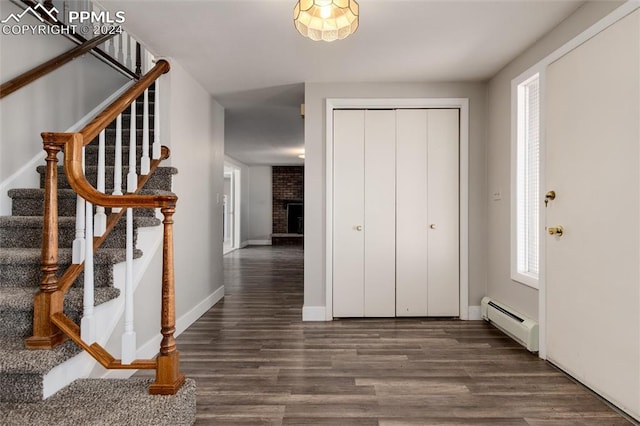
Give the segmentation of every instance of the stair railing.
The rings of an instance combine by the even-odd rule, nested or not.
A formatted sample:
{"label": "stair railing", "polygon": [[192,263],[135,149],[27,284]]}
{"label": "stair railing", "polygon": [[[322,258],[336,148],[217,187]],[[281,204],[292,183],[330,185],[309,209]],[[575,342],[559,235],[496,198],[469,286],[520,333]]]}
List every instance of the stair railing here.
{"label": "stair railing", "polygon": [[108,64],[129,78],[137,79],[144,72],[151,68],[152,55],[130,34],[119,24],[109,24],[93,23],[82,25],[80,30],[71,31],[70,28],[79,27],[73,22],[69,22],[69,12],[93,12],[95,16],[109,16],[107,11],[100,5],[89,0],[11,0],[14,4],[25,8],[30,7],[34,13],[38,13],[44,25],[56,26],[68,29],[60,33],[76,42],[78,46],[11,80],[2,84],[0,88],[0,98],[8,95],[65,64],[80,55],[89,52],[104,62]]}
{"label": "stair railing", "polygon": [[[173,394],[184,384],[184,378],[179,369],[179,356],[175,341],[175,298],[173,236],[173,220],[177,199],[174,194],[141,195],[140,191],[160,162],[169,157],[169,149],[159,144],[159,77],[169,71],[169,62],[160,59],[153,68],[83,129],[77,133],[42,133],[46,154],[45,195],[42,258],[42,278],[39,291],[34,297],[33,336],[26,340],[27,347],[35,349],[50,349],[70,338],[107,369],[156,369],[156,378],[150,389],[151,394]],[[164,218],[161,324],[162,339],[157,357],[153,359],[136,359],[135,332],[133,328],[133,208],[159,208]],[[93,255],[120,218],[126,214],[126,254],[125,307],[122,359],[116,359],[96,342],[94,307]],[[58,279],[58,212],[57,208],[58,176],[58,152],[64,150],[64,169],[67,180],[78,196],[76,234],[74,245],[73,263]],[[85,278],[83,301],[84,310],[80,327],[63,312],[64,296],[83,269]],[[116,159],[114,167],[114,190],[112,194],[105,194],[105,129],[116,120]],[[129,106],[131,111],[129,134],[129,157],[126,192],[122,194],[122,169],[118,167],[122,159],[122,115]],[[90,184],[85,173],[85,147],[97,137],[99,142],[97,188]],[[137,176],[137,130],[136,100],[141,97],[143,101],[143,132],[140,165],[141,175]],[[149,137],[149,88],[154,85],[154,141],[150,150]],[[107,217],[105,208],[110,208],[111,212]]]}

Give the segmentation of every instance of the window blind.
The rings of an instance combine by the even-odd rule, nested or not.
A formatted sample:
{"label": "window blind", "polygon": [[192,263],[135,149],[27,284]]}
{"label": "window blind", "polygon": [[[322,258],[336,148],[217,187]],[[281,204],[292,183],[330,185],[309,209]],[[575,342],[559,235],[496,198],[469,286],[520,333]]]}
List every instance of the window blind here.
{"label": "window blind", "polygon": [[539,261],[539,154],[540,119],[539,106],[539,79],[537,75],[531,79],[521,84],[518,91],[518,132],[517,155],[518,159],[517,170],[517,260],[518,273],[527,275],[533,278],[538,279]]}

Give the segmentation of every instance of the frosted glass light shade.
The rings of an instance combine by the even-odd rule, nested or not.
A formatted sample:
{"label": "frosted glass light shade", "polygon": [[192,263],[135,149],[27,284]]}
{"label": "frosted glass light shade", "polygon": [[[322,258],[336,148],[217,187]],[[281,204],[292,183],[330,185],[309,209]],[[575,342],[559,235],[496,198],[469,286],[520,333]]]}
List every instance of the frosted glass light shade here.
{"label": "frosted glass light shade", "polygon": [[359,6],[356,0],[298,0],[294,8],[294,24],[297,30],[304,36],[316,41],[322,40],[328,42],[345,38],[357,30],[359,23]]}

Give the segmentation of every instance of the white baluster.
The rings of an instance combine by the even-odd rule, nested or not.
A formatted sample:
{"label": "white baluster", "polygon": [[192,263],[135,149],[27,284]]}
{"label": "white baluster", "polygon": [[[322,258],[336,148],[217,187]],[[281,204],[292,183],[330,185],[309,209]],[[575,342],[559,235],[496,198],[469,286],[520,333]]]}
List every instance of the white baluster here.
{"label": "white baluster", "polygon": [[[84,261],[85,255],[85,200],[78,195],[76,199],[76,229],[75,227],[76,235],[72,247],[72,264],[80,264]],[[83,146],[82,151],[82,170],[85,171],[85,149]]]}
{"label": "white baluster", "polygon": [[63,5],[62,12],[62,16],[58,18],[60,19],[64,19],[64,23],[67,24],[69,24],[68,19],[69,12],[71,9],[69,0],[64,0]]}
{"label": "white baluster", "polygon": [[[114,168],[114,174],[113,178],[114,182],[114,188],[113,195],[123,195],[122,190],[122,113],[116,119],[115,153]],[[120,212],[121,208],[112,208],[112,212],[116,213]]]}
{"label": "white baluster", "polygon": [[159,104],[160,106],[159,97],[159,87],[160,87],[159,83],[160,79],[158,78],[155,82],[154,105],[154,140],[153,144],[152,155],[153,159],[160,159],[161,153],[160,130],[160,115]]}
{"label": "white baluster", "polygon": [[143,132],[142,147],[141,170],[141,175],[147,175],[150,171],[149,143],[149,102],[148,89],[144,90],[143,115]]}
{"label": "white baluster", "polygon": [[[106,173],[105,160],[105,130],[102,130],[99,136],[98,164],[97,177],[97,190],[100,192],[105,193],[105,177]],[[105,212],[105,208],[97,205],[94,224],[94,236],[103,236],[106,231],[106,226],[107,218]]]}
{"label": "white baluster", "polygon": [[121,339],[122,353],[122,364],[129,364],[136,359],[136,334],[134,330],[134,305],[133,282],[133,209],[130,208],[126,210],[126,266],[125,289],[124,332]]}
{"label": "white baluster", "polygon": [[123,47],[124,43],[124,37],[122,32],[120,33],[119,33],[117,38],[118,42],[118,48],[117,59],[119,63],[124,64],[124,51]]}
{"label": "white baluster", "polygon": [[130,134],[129,163],[129,169],[127,177],[127,192],[131,193],[136,191],[137,187],[136,158],[137,149],[136,120],[136,100],[134,100],[131,105]]}
{"label": "white baluster", "polygon": [[135,62],[135,41],[127,32],[126,36],[127,44],[127,49],[126,62],[125,66],[130,70],[134,70]]}
{"label": "white baluster", "polygon": [[93,207],[91,203],[86,202],[86,238],[89,243],[85,244],[85,260],[84,275],[83,316],[81,322],[81,337],[84,342],[88,344],[94,343],[96,339],[96,332],[94,312],[94,283],[93,240]]}
{"label": "white baluster", "polygon": [[113,37],[105,42],[105,50],[106,52],[110,57],[115,58],[116,56],[115,37]]}

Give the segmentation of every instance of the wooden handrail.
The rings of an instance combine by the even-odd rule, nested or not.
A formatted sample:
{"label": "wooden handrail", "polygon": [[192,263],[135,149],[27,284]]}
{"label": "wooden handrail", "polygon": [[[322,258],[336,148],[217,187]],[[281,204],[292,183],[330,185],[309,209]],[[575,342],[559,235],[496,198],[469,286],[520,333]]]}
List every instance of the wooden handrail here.
{"label": "wooden handrail", "polygon": [[[184,375],[179,372],[179,356],[174,338],[175,328],[175,292],[173,234],[173,217],[178,197],[173,194],[149,195],[139,195],[138,190],[122,195],[108,195],[99,191],[88,182],[83,169],[83,147],[87,145],[144,93],[161,75],[169,71],[170,67],[167,61],[160,59],[152,69],[78,133],[42,133],[44,148],[47,153],[47,163],[45,179],[45,199],[43,232],[42,265],[43,278],[40,284],[40,290],[34,297],[34,312],[33,335],[26,342],[29,348],[51,348],[59,344],[67,338],[71,338],[104,366],[108,368],[156,368],[156,379],[149,389],[151,394],[175,394],[185,381]],[[63,314],[64,293],[69,289],[69,282],[61,283],[58,275],[57,154],[64,148],[64,167],[67,180],[74,191],[83,199],[95,206],[127,209],[132,208],[159,208],[164,218],[161,324],[162,339],[158,356],[153,360],[138,360],[126,365],[112,357],[108,352],[98,345],[85,343],[77,326]],[[168,158],[169,150],[163,146],[160,158]],[[111,222],[111,229],[122,214],[118,212]],[[73,265],[73,274],[78,273],[80,267]],[[129,120],[136,120],[136,116],[132,114]],[[96,243],[95,239],[85,244]],[[132,144],[136,136],[132,133]],[[158,167],[155,160],[153,166]]]}
{"label": "wooden handrail", "polygon": [[35,81],[36,80],[66,64],[76,58],[88,52],[97,46],[112,38],[116,34],[104,34],[96,37],[83,43],[64,53],[38,66],[3,84],[0,87],[0,99]]}
{"label": "wooden handrail", "polygon": [[157,61],[156,65],[122,95],[119,99],[115,101],[85,127],[80,132],[84,140],[84,145],[88,144],[122,112],[134,101],[159,77],[163,74],[169,72],[170,66],[166,60],[161,59]]}
{"label": "wooden handrail", "polygon": [[[100,49],[92,49],[91,53],[129,78],[134,79],[138,79],[140,75],[137,75],[115,59],[112,56]],[[64,27],[67,25],[59,21],[54,21],[45,13],[40,13],[40,17],[48,24],[52,26]],[[66,37],[80,44],[82,44],[88,41],[85,37],[75,32],[72,32]],[[22,0],[22,3],[33,8],[39,3],[32,0]],[[44,7],[47,7],[46,3]]]}

